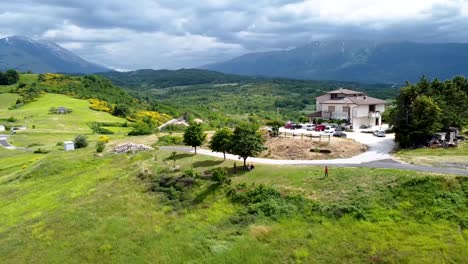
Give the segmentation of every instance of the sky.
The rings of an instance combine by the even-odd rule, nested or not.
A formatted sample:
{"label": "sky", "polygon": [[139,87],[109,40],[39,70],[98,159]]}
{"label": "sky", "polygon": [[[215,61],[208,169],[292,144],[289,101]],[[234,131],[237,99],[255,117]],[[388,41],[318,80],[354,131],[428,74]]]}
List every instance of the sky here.
{"label": "sky", "polygon": [[468,0],[308,0],[302,1],[284,0],[78,0],[17,0],[0,3],[0,37],[18,35],[53,41],[90,61],[119,70],[189,68],[227,60],[246,53],[294,48],[313,41],[357,39],[379,41],[454,42],[468,42]]}

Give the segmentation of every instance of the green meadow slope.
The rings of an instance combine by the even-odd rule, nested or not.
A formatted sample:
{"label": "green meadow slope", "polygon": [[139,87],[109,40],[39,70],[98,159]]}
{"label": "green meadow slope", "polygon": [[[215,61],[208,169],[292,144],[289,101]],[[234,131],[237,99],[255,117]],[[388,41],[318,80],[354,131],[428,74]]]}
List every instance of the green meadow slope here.
{"label": "green meadow slope", "polygon": [[[16,146],[21,147],[28,147],[32,145],[49,148],[54,146],[59,142],[66,140],[72,140],[77,134],[88,134],[92,137],[97,137],[97,135],[93,135],[89,125],[92,122],[123,123],[127,121],[123,118],[117,117],[105,112],[96,111],[89,109],[90,103],[86,100],[76,99],[65,95],[57,94],[44,94],[35,101],[9,111],[8,106],[14,105],[17,95],[5,93],[0,95],[0,102],[2,102],[2,107],[0,107],[0,119],[5,120],[11,118],[15,118],[14,122],[6,122],[11,126],[27,126],[26,130],[17,132],[17,134],[10,137],[10,142]],[[72,109],[72,113],[63,115],[55,114],[48,114],[51,107],[59,107],[61,106]],[[123,136],[131,129],[119,127],[110,129],[118,133],[114,136]]]}
{"label": "green meadow slope", "polygon": [[[9,141],[16,145],[32,149],[43,148],[51,152],[44,154],[35,154],[29,151],[0,149],[0,263],[343,263],[464,263],[468,257],[468,178],[448,175],[435,175],[399,170],[356,168],[330,168],[330,177],[322,178],[322,167],[282,166],[257,165],[255,171],[232,174],[233,161],[224,161],[211,157],[181,153],[176,154],[176,170],[167,150],[156,150],[126,154],[113,154],[112,147],[123,142],[156,143],[156,135],[131,137],[126,136],[129,128],[109,127],[115,132],[102,155],[96,155],[95,144],[100,135],[94,134],[88,126],[88,122],[124,122],[125,119],[89,109],[88,101],[55,94],[45,94],[35,101],[11,111],[3,104],[12,105],[17,98],[12,94],[0,94],[0,117],[3,121],[12,117],[17,119],[12,125],[27,125],[28,129],[9,136]],[[87,148],[66,152],[55,143],[73,138],[78,134],[87,134],[90,144]],[[219,185],[209,173],[216,169],[228,170],[231,185]],[[62,115],[48,114],[48,108],[63,106],[73,109],[72,114]]]}
{"label": "green meadow slope", "polygon": [[[332,168],[329,179],[321,179],[322,169],[313,167],[276,167],[259,165],[254,172],[240,173],[233,177],[233,184],[246,183],[262,183],[280,190],[282,196],[276,196],[260,190],[248,204],[233,201],[226,193],[230,188],[219,186],[210,180],[201,178],[196,186],[177,197],[178,189],[172,194],[154,190],[152,182],[160,176],[177,177],[182,172],[171,170],[172,162],[167,160],[169,153],[161,151],[123,155],[107,153],[102,157],[94,157],[92,147],[72,152],[55,151],[46,155],[23,154],[1,151],[2,159],[8,156],[8,165],[18,167],[15,177],[0,183],[0,262],[7,263],[146,263],[336,263],[345,260],[349,263],[462,263],[467,259],[468,233],[466,229],[468,179],[449,176],[428,176],[418,173],[390,170]],[[230,168],[233,162],[179,153],[177,163],[183,170],[191,168],[200,173],[217,167]],[[142,177],[142,169],[154,176]]]}

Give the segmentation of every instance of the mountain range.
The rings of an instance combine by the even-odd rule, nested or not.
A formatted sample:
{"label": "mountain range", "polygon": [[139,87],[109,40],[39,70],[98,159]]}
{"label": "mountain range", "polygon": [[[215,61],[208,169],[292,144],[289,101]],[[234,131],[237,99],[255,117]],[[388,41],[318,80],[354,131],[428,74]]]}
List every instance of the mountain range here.
{"label": "mountain range", "polygon": [[0,39],[0,70],[4,71],[11,68],[21,71],[31,71],[37,73],[53,72],[70,73],[91,73],[111,71],[111,69],[87,61],[83,59],[53,42],[42,40],[34,40],[30,38],[21,36],[12,36]]}
{"label": "mountain range", "polygon": [[254,53],[247,54],[227,61],[204,66],[199,68],[233,74],[269,76],[302,79],[354,81],[372,83],[379,83],[402,84],[406,81],[416,82],[424,75],[429,78],[449,79],[456,75],[468,76],[468,43],[438,43],[434,44],[426,43],[398,42],[380,43],[369,41],[351,40],[353,41],[316,41],[304,46],[289,50]]}

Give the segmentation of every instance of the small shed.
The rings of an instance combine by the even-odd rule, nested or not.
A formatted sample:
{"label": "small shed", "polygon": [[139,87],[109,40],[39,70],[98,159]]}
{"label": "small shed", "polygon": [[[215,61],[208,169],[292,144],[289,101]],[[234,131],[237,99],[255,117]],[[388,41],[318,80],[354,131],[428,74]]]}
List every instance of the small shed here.
{"label": "small shed", "polygon": [[71,151],[75,149],[75,146],[73,141],[66,141],[62,142],[64,143],[64,150],[67,151]]}

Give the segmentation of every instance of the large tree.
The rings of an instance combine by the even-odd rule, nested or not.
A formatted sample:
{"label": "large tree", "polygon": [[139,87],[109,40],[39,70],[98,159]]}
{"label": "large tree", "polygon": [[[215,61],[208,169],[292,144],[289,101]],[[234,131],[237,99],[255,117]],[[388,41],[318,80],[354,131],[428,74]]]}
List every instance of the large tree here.
{"label": "large tree", "polygon": [[212,151],[218,152],[222,152],[224,156],[224,160],[226,160],[226,152],[229,152],[230,150],[231,145],[231,141],[233,133],[229,128],[225,127],[216,131],[211,140],[209,146]]}
{"label": "large tree", "polygon": [[468,80],[462,77],[456,77],[452,80],[441,82],[437,79],[431,82],[423,77],[419,83],[415,84],[408,84],[401,89],[394,108],[390,108],[388,112],[390,122],[396,134],[395,139],[401,147],[415,147],[426,144],[433,134],[440,131],[445,131],[451,127],[456,127],[461,129],[468,124]]}
{"label": "large tree", "polygon": [[262,135],[258,131],[258,125],[244,122],[239,124],[235,129],[232,138],[231,153],[237,155],[243,159],[244,169],[246,166],[246,159],[249,157],[254,157],[259,153],[264,150],[264,139]]}
{"label": "large tree", "polygon": [[203,130],[202,124],[197,124],[199,123],[192,122],[186,129],[183,136],[184,140],[182,141],[187,145],[195,148],[195,154],[197,154],[197,147],[202,145],[206,137],[206,135]]}

